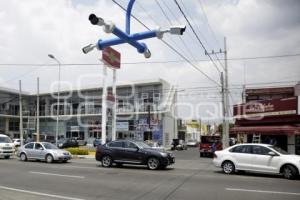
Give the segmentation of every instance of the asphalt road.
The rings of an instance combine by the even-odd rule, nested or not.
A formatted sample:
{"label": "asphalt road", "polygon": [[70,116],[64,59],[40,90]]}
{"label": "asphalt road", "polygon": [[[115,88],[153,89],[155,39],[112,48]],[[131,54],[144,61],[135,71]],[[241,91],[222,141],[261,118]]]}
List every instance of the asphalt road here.
{"label": "asphalt road", "polygon": [[263,199],[267,200],[300,199],[300,180],[286,180],[278,176],[250,174],[241,175],[226,175],[212,165],[211,159],[207,158],[200,158],[197,149],[188,149],[190,150],[176,152],[176,164],[169,167],[165,170],[150,171],[143,167],[126,166],[119,168],[115,167],[111,168],[102,168],[99,163],[92,159],[87,159],[73,160],[69,163],[63,164],[60,163],[48,164],[41,162],[22,162],[15,158],[8,160],[0,159],[0,200],[38,200],[59,199],[76,200],[91,200],[95,199],[106,200],[137,200],[141,199],[146,200],[166,199],[195,200],[201,199],[208,200],[224,200],[239,199],[248,200],[253,199],[258,200]]}

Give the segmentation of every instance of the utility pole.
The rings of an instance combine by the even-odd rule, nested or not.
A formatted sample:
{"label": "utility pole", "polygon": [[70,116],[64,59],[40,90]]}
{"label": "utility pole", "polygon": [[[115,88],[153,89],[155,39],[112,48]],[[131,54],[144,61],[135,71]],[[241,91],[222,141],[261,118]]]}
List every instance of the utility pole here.
{"label": "utility pole", "polygon": [[40,109],[39,100],[39,76],[37,79],[37,110],[36,108],[37,116],[36,114],[37,118],[37,128],[36,133],[37,135],[36,142],[39,142],[40,140],[40,125],[39,121],[40,123],[39,116]]}
{"label": "utility pole", "polygon": [[107,70],[107,66],[105,65],[103,65],[103,81],[102,98],[102,115],[101,132],[101,143],[104,144],[106,143],[106,130],[107,106],[106,102],[107,100],[107,88],[106,84]]}
{"label": "utility pole", "polygon": [[228,71],[227,56],[227,52],[226,37],[224,37],[224,51],[225,69],[225,103],[225,134],[223,135],[224,137],[224,142],[223,147],[226,148],[229,146],[229,96],[228,79]]}
{"label": "utility pole", "polygon": [[22,91],[21,84],[21,80],[19,80],[19,106],[20,122],[19,126],[20,132],[21,147],[22,145],[23,147],[24,142],[23,141],[23,120],[22,105]]}
{"label": "utility pole", "polygon": [[116,92],[116,69],[113,69],[113,91],[112,91],[114,98],[114,103],[112,109],[112,141],[116,140],[116,115],[117,117],[116,112],[116,105],[117,101],[116,96],[117,95]]}
{"label": "utility pole", "polygon": [[220,54],[224,54],[224,64],[225,62],[224,71],[224,75],[222,71],[221,74],[221,78],[222,92],[222,96],[223,114],[222,137],[223,149],[227,148],[229,145],[229,108],[230,110],[229,103],[229,98],[228,79],[228,71],[227,54],[226,37],[224,37],[224,50],[220,49],[219,51],[214,51],[213,49],[211,53],[209,53],[205,51],[205,55],[210,55],[214,54],[215,55]]}

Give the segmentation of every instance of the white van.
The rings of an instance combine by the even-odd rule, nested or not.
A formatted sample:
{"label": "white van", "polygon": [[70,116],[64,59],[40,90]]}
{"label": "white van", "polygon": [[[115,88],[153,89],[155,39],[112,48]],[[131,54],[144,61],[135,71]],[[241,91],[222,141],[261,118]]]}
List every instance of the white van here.
{"label": "white van", "polygon": [[9,159],[10,157],[10,156],[14,155],[15,150],[14,145],[14,144],[10,138],[6,135],[0,134],[0,155],[1,159],[3,156],[5,159]]}

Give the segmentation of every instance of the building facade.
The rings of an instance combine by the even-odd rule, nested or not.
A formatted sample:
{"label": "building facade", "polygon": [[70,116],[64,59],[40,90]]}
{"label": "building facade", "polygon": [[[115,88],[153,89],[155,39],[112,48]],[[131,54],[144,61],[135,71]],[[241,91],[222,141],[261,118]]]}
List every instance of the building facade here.
{"label": "building facade", "polygon": [[[139,140],[154,140],[164,145],[169,145],[175,136],[177,126],[177,122],[174,118],[175,110],[175,99],[176,92],[175,87],[163,80],[159,79],[157,80],[134,82],[117,86],[117,94],[116,98],[117,108],[117,122],[116,124],[117,138],[131,138]],[[89,138],[101,138],[102,89],[103,88],[89,88],[80,90],[64,91],[60,91],[59,116],[59,125],[58,127],[59,137],[69,138],[74,137],[86,142]],[[8,135],[14,138],[20,138],[19,94],[18,91],[0,87],[0,132]],[[56,132],[57,100],[57,93],[44,93],[39,95],[39,107],[40,134],[44,136],[54,137]],[[22,93],[23,119],[24,137],[33,137],[36,132],[36,122],[37,94]],[[111,139],[111,128],[112,104],[108,99],[107,122],[107,138]],[[109,87],[107,92],[111,93],[111,87]]]}
{"label": "building facade", "polygon": [[292,154],[300,154],[300,97],[300,85],[299,83],[293,87],[268,88],[246,89],[246,102],[243,104],[235,105],[234,108],[235,126],[230,129],[231,133],[237,134],[238,141],[249,142],[259,142],[273,144],[278,146]]}

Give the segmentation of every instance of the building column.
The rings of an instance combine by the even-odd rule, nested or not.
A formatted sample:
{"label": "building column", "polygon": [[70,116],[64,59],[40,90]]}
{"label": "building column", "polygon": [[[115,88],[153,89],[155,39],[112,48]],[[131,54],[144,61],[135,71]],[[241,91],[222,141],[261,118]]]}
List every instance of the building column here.
{"label": "building column", "polygon": [[287,143],[287,147],[288,153],[293,154],[295,154],[295,135],[293,135],[289,136],[291,135],[287,136],[287,140],[288,138]]}
{"label": "building column", "polygon": [[5,118],[5,134],[8,134],[9,132],[9,118]]}

